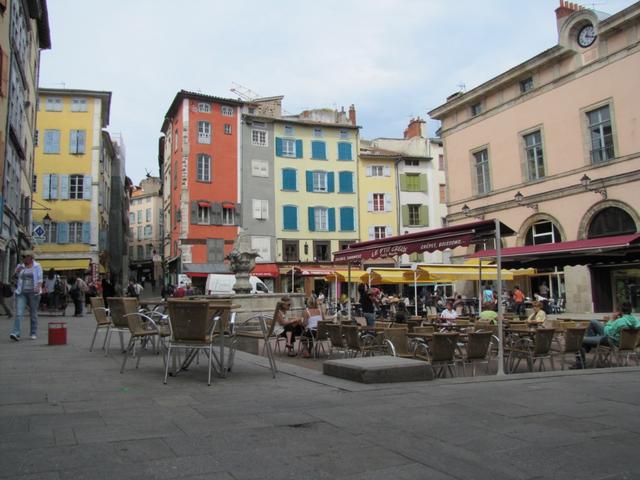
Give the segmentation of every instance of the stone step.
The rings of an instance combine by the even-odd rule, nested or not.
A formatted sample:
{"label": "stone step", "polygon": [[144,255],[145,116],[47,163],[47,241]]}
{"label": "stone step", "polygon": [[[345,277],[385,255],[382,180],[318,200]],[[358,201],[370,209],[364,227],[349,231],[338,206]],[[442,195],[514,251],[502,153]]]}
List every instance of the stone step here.
{"label": "stone step", "polygon": [[356,358],[325,361],[323,365],[323,374],[366,384],[371,383],[385,383],[433,380],[434,376],[432,367],[424,361],[413,359],[408,359],[390,356],[373,356]]}

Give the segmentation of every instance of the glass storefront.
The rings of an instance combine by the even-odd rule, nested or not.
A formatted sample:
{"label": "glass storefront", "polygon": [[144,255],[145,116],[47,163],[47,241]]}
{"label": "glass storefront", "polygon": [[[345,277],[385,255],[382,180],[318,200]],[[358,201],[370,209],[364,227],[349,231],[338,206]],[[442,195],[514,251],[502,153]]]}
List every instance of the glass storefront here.
{"label": "glass storefront", "polygon": [[630,302],[634,313],[640,312],[640,268],[630,268],[628,269],[618,269],[612,270],[612,278],[613,296],[615,300],[615,305],[619,306],[624,302]]}

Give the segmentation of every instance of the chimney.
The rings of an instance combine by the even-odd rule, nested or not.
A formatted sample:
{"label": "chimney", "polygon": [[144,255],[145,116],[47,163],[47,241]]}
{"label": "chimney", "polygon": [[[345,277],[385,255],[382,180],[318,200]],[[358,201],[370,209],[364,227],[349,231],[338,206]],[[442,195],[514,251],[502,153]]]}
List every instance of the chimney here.
{"label": "chimney", "polygon": [[578,4],[564,0],[560,0],[560,5],[555,11],[558,24],[558,31],[562,23],[561,20],[569,16],[575,12],[579,11],[584,9],[584,7]]}
{"label": "chimney", "polygon": [[355,126],[356,124],[356,110],[354,104],[351,104],[349,108],[349,112],[348,115],[350,123]]}
{"label": "chimney", "polygon": [[411,119],[408,126],[404,131],[404,139],[408,139],[416,137],[420,137],[424,136],[423,133],[423,127],[426,122],[419,117]]}

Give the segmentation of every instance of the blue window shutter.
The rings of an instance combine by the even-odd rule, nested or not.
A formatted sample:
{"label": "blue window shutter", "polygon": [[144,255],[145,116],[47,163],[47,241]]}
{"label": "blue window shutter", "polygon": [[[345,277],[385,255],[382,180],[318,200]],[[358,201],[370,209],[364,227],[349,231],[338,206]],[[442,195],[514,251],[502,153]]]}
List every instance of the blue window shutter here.
{"label": "blue window shutter", "polygon": [[298,230],[297,221],[297,208],[294,206],[283,206],[283,230]]}
{"label": "blue window shutter", "polygon": [[60,222],[58,223],[57,224],[57,243],[61,244],[65,244],[69,242],[69,223]]}
{"label": "blue window shutter", "polygon": [[91,199],[92,189],[92,177],[87,175],[83,177],[83,199]]}
{"label": "blue window shutter", "polygon": [[77,153],[85,154],[86,133],[86,130],[78,130],[77,133],[78,149]]}
{"label": "blue window shutter", "polygon": [[338,144],[338,160],[352,160],[352,148],[351,143],[345,142],[341,142],[339,143]]}
{"label": "blue window shutter", "polygon": [[354,224],[354,209],[351,207],[340,207],[340,231],[355,231]]}
{"label": "blue window shutter", "polygon": [[50,153],[60,153],[60,131],[58,130],[52,130],[52,152]]}
{"label": "blue window shutter", "polygon": [[69,153],[74,154],[79,153],[77,148],[78,142],[78,138],[77,136],[78,130],[70,130]]}
{"label": "blue window shutter", "polygon": [[69,199],[69,176],[67,175],[60,175],[60,199]]}
{"label": "blue window shutter", "polygon": [[324,141],[312,141],[312,158],[315,159],[326,160],[326,145]]}
{"label": "blue window shutter", "polygon": [[290,189],[289,184],[289,177],[288,172],[290,172],[286,169],[282,169],[282,189],[285,190],[286,190]]}
{"label": "blue window shutter", "polygon": [[306,171],[306,191],[308,192],[312,192],[313,190],[313,172],[311,171]]}
{"label": "blue window shutter", "polygon": [[336,227],[335,208],[329,208],[328,211],[328,231],[335,231]]}
{"label": "blue window shutter", "polygon": [[346,171],[342,171],[344,172],[339,172],[339,191],[342,193],[353,193],[353,176],[352,172]]}
{"label": "blue window shutter", "polygon": [[283,169],[282,173],[283,179],[283,190],[296,190],[296,171],[293,169]]}
{"label": "blue window shutter", "polygon": [[45,199],[49,199],[50,197],[50,187],[51,175],[49,174],[44,174],[42,177],[42,198]]}
{"label": "blue window shutter", "polygon": [[50,181],[50,198],[53,199],[57,199],[59,198],[58,191],[59,193],[58,184],[58,175],[56,174],[51,174]]}
{"label": "blue window shutter", "polygon": [[298,139],[294,142],[296,142],[296,158],[302,158],[303,156],[303,141],[300,139]]}
{"label": "blue window shutter", "polygon": [[89,222],[84,222],[82,225],[82,243],[89,244],[91,243],[91,223]]}
{"label": "blue window shutter", "polygon": [[334,172],[328,172],[327,175],[327,191],[332,194],[335,190],[335,183]]}
{"label": "blue window shutter", "polygon": [[314,207],[308,207],[308,227],[309,231],[315,231],[315,218]]}
{"label": "blue window shutter", "polygon": [[51,153],[52,149],[52,138],[51,131],[49,130],[45,130],[44,133],[44,139],[43,152],[46,153]]}
{"label": "blue window shutter", "polygon": [[275,142],[276,140],[275,146],[276,144],[276,156],[282,157],[283,155],[283,151],[282,138],[276,137]]}

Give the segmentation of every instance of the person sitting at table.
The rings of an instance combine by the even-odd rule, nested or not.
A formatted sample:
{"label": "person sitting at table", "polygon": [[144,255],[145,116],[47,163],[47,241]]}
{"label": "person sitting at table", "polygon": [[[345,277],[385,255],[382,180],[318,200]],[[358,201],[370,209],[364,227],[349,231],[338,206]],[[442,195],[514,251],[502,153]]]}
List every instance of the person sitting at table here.
{"label": "person sitting at table", "polygon": [[398,302],[396,310],[394,320],[395,323],[406,323],[409,316],[409,313],[406,306],[404,302]]}
{"label": "person sitting at table", "polygon": [[306,347],[302,355],[304,358],[308,358],[312,355],[309,350],[309,345],[314,343],[313,341],[316,337],[318,322],[324,319],[317,300],[313,297],[310,297],[307,301],[307,307],[303,313],[302,324],[304,328],[303,337],[312,340],[310,341],[304,342]]}
{"label": "person sitting at table", "polygon": [[618,345],[620,337],[621,330],[625,328],[640,329],[640,321],[635,316],[631,314],[632,308],[630,302],[626,302],[621,305],[619,314],[617,314],[615,319],[606,323],[604,326],[596,320],[591,320],[583,341],[583,345],[588,352],[591,348],[600,345]]}
{"label": "person sitting at table", "polygon": [[546,319],[546,314],[544,310],[543,311],[543,306],[542,302],[538,301],[534,301],[532,304],[534,310],[528,318],[526,322],[531,326],[541,326],[545,323]]}
{"label": "person sitting at table", "polygon": [[497,321],[498,314],[494,309],[494,304],[487,302],[485,302],[482,307],[482,311],[480,314],[478,319],[488,321],[494,325]]}
{"label": "person sitting at table", "polygon": [[446,304],[445,309],[441,312],[440,317],[442,323],[449,323],[450,320],[454,320],[459,316],[453,307],[453,303],[451,301],[447,301]]}
{"label": "person sitting at table", "polygon": [[300,336],[302,333],[302,328],[300,324],[300,319],[294,318],[295,319],[287,318],[287,315],[291,308],[291,299],[287,296],[283,296],[276,306],[273,318],[274,324],[278,325],[281,329],[273,329],[277,336],[286,336],[286,347],[288,356],[297,356],[292,346],[296,336]]}
{"label": "person sitting at table", "polygon": [[453,304],[453,308],[460,314],[464,313],[463,312],[464,306],[464,302],[461,295],[457,294],[455,298],[455,300]]}

